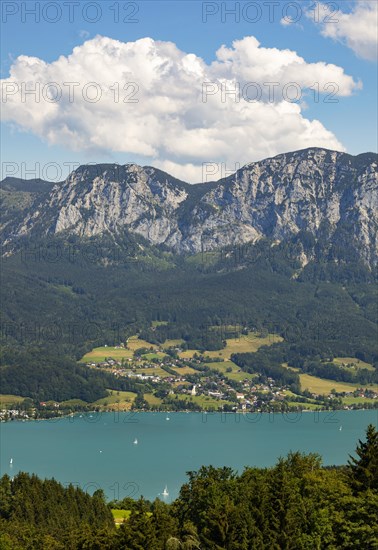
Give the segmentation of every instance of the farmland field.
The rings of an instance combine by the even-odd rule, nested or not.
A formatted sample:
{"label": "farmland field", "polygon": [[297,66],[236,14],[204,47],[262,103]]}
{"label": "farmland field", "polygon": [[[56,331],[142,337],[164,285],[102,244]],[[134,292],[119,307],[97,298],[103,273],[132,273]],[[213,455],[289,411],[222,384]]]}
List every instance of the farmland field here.
{"label": "farmland field", "polygon": [[[109,346],[106,346],[95,348],[83,356],[80,362],[88,363],[92,362],[96,363],[104,361],[106,357],[111,357],[116,360],[119,360],[123,358],[133,358],[133,351],[123,348],[117,348]],[[137,347],[142,347],[141,345]]]}
{"label": "farmland field", "polygon": [[253,332],[251,332],[247,335],[242,335],[237,338],[226,339],[227,346],[222,350],[201,352],[198,350],[187,350],[179,354],[180,357],[184,359],[192,358],[195,353],[204,355],[213,358],[221,358],[228,361],[233,353],[238,353],[255,352],[262,346],[267,345],[271,345],[274,343],[282,341],[282,338],[274,334],[269,334],[265,337],[260,337]]}
{"label": "farmland field", "polygon": [[[338,392],[349,392],[353,391],[361,386],[361,384],[354,384],[350,383],[338,382],[331,380],[322,379],[317,377],[305,374],[299,374],[300,378],[301,386],[302,390],[308,389],[310,392],[320,394],[326,394],[330,393],[333,388]],[[376,385],[370,385],[365,387],[367,387],[377,392],[378,386]]]}

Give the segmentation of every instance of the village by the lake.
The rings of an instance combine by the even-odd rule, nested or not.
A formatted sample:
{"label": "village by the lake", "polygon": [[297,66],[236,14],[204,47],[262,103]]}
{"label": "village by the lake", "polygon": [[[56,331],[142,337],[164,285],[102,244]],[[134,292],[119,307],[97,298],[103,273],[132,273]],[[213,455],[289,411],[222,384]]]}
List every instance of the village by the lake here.
{"label": "village by the lake", "polygon": [[[234,353],[255,352],[260,348],[283,340],[280,336],[264,332],[244,331],[246,333],[225,340],[225,346],[222,350],[208,351],[187,349],[184,340],[166,340],[163,345],[154,344],[134,335],[115,346],[104,345],[93,349],[80,360],[87,368],[108,372],[119,378],[129,379],[137,384],[138,392],[108,389],[108,396],[89,404],[76,398],[64,402],[46,401],[36,401],[29,398],[6,395],[0,396],[0,421],[59,417],[79,412],[98,411],[200,411],[237,413],[254,412],[268,412],[279,413],[301,411],[344,410],[378,408],[378,385],[362,385],[325,379],[299,372],[301,392],[296,394],[288,386],[280,384],[272,377],[247,372],[230,360]],[[333,358],[333,363],[346,370],[373,369],[371,365],[355,358]],[[285,368],[294,372],[299,370],[284,364]]]}

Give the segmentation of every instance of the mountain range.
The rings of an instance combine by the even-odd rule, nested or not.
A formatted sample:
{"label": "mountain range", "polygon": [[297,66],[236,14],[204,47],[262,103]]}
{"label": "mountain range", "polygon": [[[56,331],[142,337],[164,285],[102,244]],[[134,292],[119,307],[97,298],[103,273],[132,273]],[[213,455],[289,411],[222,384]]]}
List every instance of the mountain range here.
{"label": "mountain range", "polygon": [[378,257],[378,156],[372,152],[355,156],[319,148],[310,148],[247,164],[230,176],[214,182],[189,184],[153,167],[130,164],[121,165],[113,164],[83,165],[72,172],[64,182],[54,184],[40,180],[27,181],[9,177],[1,182],[1,229],[5,252],[10,254],[20,239],[73,235],[85,239],[104,236],[117,238],[126,233],[142,237],[149,245],[160,246],[176,254],[193,254],[246,243],[254,243],[266,237],[274,244],[281,243],[298,235],[311,236],[314,246],[300,251],[298,258],[303,266],[312,260],[317,243],[321,242],[322,253],[334,261],[360,261],[371,270],[376,266]]}

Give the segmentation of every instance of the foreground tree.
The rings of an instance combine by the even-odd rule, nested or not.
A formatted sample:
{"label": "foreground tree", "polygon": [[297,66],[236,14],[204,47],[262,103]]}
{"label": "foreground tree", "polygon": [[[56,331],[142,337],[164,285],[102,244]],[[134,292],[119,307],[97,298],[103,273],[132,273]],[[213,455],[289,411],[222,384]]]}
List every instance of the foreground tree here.
{"label": "foreground tree", "polygon": [[356,451],[358,458],[350,456],[348,463],[349,472],[352,478],[352,484],[355,490],[362,491],[369,489],[378,490],[378,432],[371,423],[366,430],[366,441],[363,443],[360,439]]}

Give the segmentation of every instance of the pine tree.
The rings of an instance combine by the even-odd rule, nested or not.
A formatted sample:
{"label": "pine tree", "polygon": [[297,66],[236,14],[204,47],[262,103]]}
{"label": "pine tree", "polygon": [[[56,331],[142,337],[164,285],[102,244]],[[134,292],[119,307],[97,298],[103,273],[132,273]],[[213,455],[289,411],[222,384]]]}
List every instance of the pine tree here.
{"label": "pine tree", "polygon": [[356,451],[358,458],[352,457],[350,454],[350,459],[348,462],[349,471],[352,478],[351,482],[354,489],[361,491],[369,489],[378,489],[378,433],[374,426],[371,424],[367,427],[366,434],[366,442],[359,441]]}

